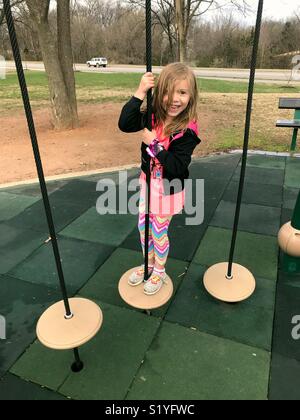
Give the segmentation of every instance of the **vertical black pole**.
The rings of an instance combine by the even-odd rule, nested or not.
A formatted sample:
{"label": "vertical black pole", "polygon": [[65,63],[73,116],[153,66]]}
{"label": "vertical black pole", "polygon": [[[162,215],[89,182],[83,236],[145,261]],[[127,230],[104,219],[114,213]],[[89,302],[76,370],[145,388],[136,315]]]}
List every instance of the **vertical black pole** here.
{"label": "vertical black pole", "polygon": [[[147,281],[148,279],[149,251],[149,240],[150,218],[150,210],[151,188],[151,161],[150,156],[147,163],[146,184],[146,204],[145,227],[145,267],[144,280]],[[151,0],[146,0],[146,68],[147,72],[152,72],[152,36],[151,32],[152,28],[151,9]],[[147,94],[147,127],[151,132],[152,128],[152,90],[150,89]]]}
{"label": "vertical black pole", "polygon": [[254,41],[252,56],[250,78],[249,82],[248,97],[246,117],[244,141],[242,163],[240,179],[237,202],[233,231],[230,253],[228,271],[227,275],[228,279],[232,279],[232,269],[235,249],[238,229],[240,214],[243,193],[245,178],[247,161],[249,141],[250,133],[252,109],[253,98],[256,68],[259,44],[261,27],[263,10],[264,0],[259,0]]}
{"label": "vertical black pole", "polygon": [[84,366],[82,361],[80,359],[78,348],[75,348],[74,350],[74,354],[75,362],[73,363],[71,368],[74,373],[78,373],[82,370]]}
{"label": "vertical black pole", "polygon": [[[10,39],[17,71],[19,83],[22,95],[25,112],[35,160],[45,209],[55,259],[66,313],[64,318],[69,319],[73,317],[70,307],[61,261],[56,235],[51,208],[48,195],[40,153],[37,138],[32,112],[27,86],[25,77],[17,38],[11,9],[10,0],[4,0],[3,2],[5,15],[9,32]],[[79,363],[79,354],[77,348],[77,358],[75,363]]]}
{"label": "vertical black pole", "polygon": [[300,192],[299,190],[298,196],[295,207],[292,220],[291,223],[292,227],[297,230],[300,230]]}

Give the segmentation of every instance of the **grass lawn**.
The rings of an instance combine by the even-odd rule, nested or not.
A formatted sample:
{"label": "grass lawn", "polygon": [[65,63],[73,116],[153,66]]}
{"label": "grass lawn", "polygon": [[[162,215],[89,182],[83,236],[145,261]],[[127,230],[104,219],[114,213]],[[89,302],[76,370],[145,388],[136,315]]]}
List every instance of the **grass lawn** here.
{"label": "grass lawn", "polygon": [[[219,151],[237,148],[241,148],[243,139],[244,119],[248,87],[248,83],[242,82],[205,79],[198,79],[200,91],[200,101],[199,112],[201,125],[201,119],[207,121],[207,127],[202,127],[204,131],[204,137],[211,139],[211,151]],[[293,117],[293,112],[278,110],[278,101],[280,96],[299,96],[300,90],[300,84],[294,85],[282,84],[256,84],[253,111],[251,149],[261,149],[273,151],[288,151],[291,140],[291,130],[275,128],[277,118],[289,118]],[[124,103],[135,92],[142,74],[117,74],[83,73],[77,72],[76,77],[78,104]],[[0,80],[0,111],[4,114],[9,114],[13,111],[22,108],[22,103],[16,73],[10,73],[5,80]],[[26,76],[32,105],[35,109],[49,106],[47,82],[46,74],[42,72],[27,71]]]}

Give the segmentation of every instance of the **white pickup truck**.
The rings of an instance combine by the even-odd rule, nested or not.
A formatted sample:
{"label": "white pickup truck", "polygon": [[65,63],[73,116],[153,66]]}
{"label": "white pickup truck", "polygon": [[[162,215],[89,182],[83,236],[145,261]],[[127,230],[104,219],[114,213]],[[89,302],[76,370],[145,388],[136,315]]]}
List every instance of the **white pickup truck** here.
{"label": "white pickup truck", "polygon": [[87,62],[88,67],[98,67],[96,68],[105,67],[103,68],[107,67],[108,61],[107,63],[107,59],[103,57],[98,57],[100,58],[93,58]]}

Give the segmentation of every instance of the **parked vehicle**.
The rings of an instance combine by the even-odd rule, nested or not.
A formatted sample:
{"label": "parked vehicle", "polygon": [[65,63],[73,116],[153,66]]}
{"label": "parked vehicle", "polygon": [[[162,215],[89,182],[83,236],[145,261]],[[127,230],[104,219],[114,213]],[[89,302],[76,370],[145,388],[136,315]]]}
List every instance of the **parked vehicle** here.
{"label": "parked vehicle", "polygon": [[95,68],[105,67],[103,68],[107,67],[107,65],[108,63],[106,58],[102,57],[97,57],[99,58],[93,58],[87,62],[88,67],[97,67]]}

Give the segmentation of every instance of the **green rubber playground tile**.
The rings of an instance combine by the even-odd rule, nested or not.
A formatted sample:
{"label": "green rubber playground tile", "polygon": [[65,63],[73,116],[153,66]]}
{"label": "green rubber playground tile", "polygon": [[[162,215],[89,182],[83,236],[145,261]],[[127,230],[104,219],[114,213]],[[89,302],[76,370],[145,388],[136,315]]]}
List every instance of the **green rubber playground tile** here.
{"label": "green rubber playground tile", "polygon": [[[238,232],[234,262],[242,265],[249,269],[255,276],[267,279],[277,280],[277,274],[278,247],[276,238],[244,232]],[[219,263],[228,261],[232,236],[231,230],[221,229],[222,228],[209,227],[195,255],[193,262],[200,265],[209,266]]]}
{"label": "green rubber playground tile", "polygon": [[37,201],[39,198],[22,195],[11,194],[4,192],[0,192],[0,222],[8,220],[16,216]]}
{"label": "green rubber playground tile", "polygon": [[271,347],[275,298],[275,290],[276,286],[273,281],[259,278],[256,279],[257,285],[255,293],[246,301],[235,304],[228,304],[217,300],[210,296],[206,291],[203,284],[203,276],[206,270],[202,267],[192,263],[187,274],[183,280],[175,299],[167,313],[166,320],[188,327],[192,327],[204,332],[260,348],[270,351]]}
{"label": "green rubber playground tile", "polygon": [[113,215],[109,214],[101,215],[98,214],[95,207],[90,209],[61,232],[62,235],[97,243],[114,246],[119,246],[133,229],[137,222],[137,216],[133,216],[129,214],[121,215]]}
{"label": "green rubber playground tile", "polygon": [[220,338],[184,328],[180,326],[164,322],[162,327],[146,355],[144,363],[138,372],[127,398],[129,400],[261,400],[267,400],[270,359],[268,352]]}
{"label": "green rubber playground tile", "polygon": [[[281,270],[280,269],[278,278],[279,280],[279,284],[281,285],[294,287],[299,288],[299,294],[300,292],[300,270],[297,272],[293,271],[289,271]],[[300,258],[299,257],[297,261],[300,268]],[[292,259],[292,257],[289,257],[293,260],[296,260],[296,259],[297,258]]]}
{"label": "green rubber playground tile", "polygon": [[[121,278],[125,272],[134,267],[140,266],[143,262],[142,252],[137,252],[125,249],[118,248],[105,263],[101,267],[89,281],[87,285],[78,293],[83,297],[100,300],[107,303],[127,308],[130,308],[121,298],[118,291],[118,285]],[[187,264],[185,262],[176,260],[169,258],[166,267],[168,275],[171,277],[174,285],[175,292],[179,285],[187,268]],[[168,304],[161,308],[151,312],[156,316],[162,316],[166,311],[168,307]]]}
{"label": "green rubber playground tile", "polygon": [[72,202],[73,204],[80,205],[84,204],[86,208],[90,207],[95,206],[98,196],[99,198],[100,193],[96,191],[97,183],[95,182],[90,182],[77,179],[70,181],[57,190],[51,194],[51,200],[54,202],[59,201]]}
{"label": "green rubber playground tile", "polygon": [[290,274],[291,275],[296,276],[300,275],[300,258],[293,257],[286,254],[281,251],[280,254],[279,264],[280,270],[288,275]]}
{"label": "green rubber playground tile", "polygon": [[6,321],[6,340],[1,341],[0,352],[0,371],[5,372],[18,358],[31,343],[35,338],[35,330],[38,319],[47,307],[59,299],[59,294],[53,290],[24,282],[9,276],[0,276],[0,290],[1,288],[0,301],[1,315],[5,317]]}
{"label": "green rubber playground tile", "polygon": [[[22,185],[6,188],[1,189],[1,191],[10,193],[15,194],[19,194],[23,195],[36,197],[41,198],[41,191],[40,184],[38,183],[32,183],[34,184],[30,184]],[[60,180],[56,181],[48,181],[46,182],[47,190],[48,194],[50,194],[69,182],[69,180]]]}
{"label": "green rubber playground tile", "polygon": [[[270,185],[277,185],[282,186],[284,182],[284,170],[277,169],[273,169],[254,167],[248,167],[246,173],[245,183],[250,183]],[[240,173],[241,167],[239,167],[236,171],[232,180],[235,182],[239,182],[240,177]]]}
{"label": "green rubber playground tile", "polygon": [[32,252],[41,246],[48,237],[46,233],[43,234],[32,230],[19,228],[0,223],[0,274],[5,274],[14,267],[29,256]]}
{"label": "green rubber playground tile", "polygon": [[0,400],[5,401],[13,401],[17,400],[22,401],[28,401],[51,400],[66,400],[66,398],[59,394],[54,392],[47,389],[23,380],[11,374],[7,374],[4,378],[0,379]]}
{"label": "green rubber playground tile", "polygon": [[191,179],[222,179],[226,181],[229,181],[237,167],[240,160],[239,156],[234,156],[229,159],[215,159],[215,161],[206,162],[201,159],[199,161],[192,164],[189,169]]}
{"label": "green rubber playground tile", "polygon": [[[85,203],[77,204],[74,202],[69,202],[56,199],[54,200],[50,197],[50,203],[55,227],[57,232],[58,232],[72,222],[88,209]],[[8,223],[9,225],[17,227],[24,227],[38,231],[45,232],[49,232],[45,210],[42,200],[29,207],[17,216],[11,219]]]}
{"label": "green rubber playground tile", "polygon": [[284,185],[289,188],[294,188],[299,189],[300,187],[300,159],[292,158],[288,158],[287,161],[286,171]]}
{"label": "green rubber playground tile", "polygon": [[250,167],[254,167],[270,169],[279,169],[284,170],[286,165],[286,158],[284,157],[271,156],[259,155],[249,155],[247,161],[247,166]]}
{"label": "green rubber playground tile", "polygon": [[[248,183],[245,185],[242,202],[248,204],[255,204],[263,206],[280,207],[282,206],[282,186],[276,185],[268,185],[267,189],[264,184]],[[237,182],[231,182],[228,187],[224,194],[223,199],[225,201],[229,201],[235,203],[237,202],[239,183]]]}
{"label": "green rubber playground tile", "polygon": [[[251,204],[242,204],[240,216],[239,230],[243,231],[271,236],[277,236],[280,226],[281,209],[272,207],[262,206]],[[221,201],[210,224],[210,225],[229,229],[233,228],[236,207],[235,203],[225,201]]]}
{"label": "green rubber playground tile", "polygon": [[281,226],[282,226],[287,223],[291,221],[293,216],[293,210],[289,209],[282,209],[281,222]]}
{"label": "green rubber playground tile", "polygon": [[299,332],[300,315],[299,311],[300,305],[300,291],[299,287],[288,286],[285,284],[281,284],[282,280],[281,276],[285,274],[280,273],[280,275],[277,293],[274,329],[273,346],[272,351],[286,357],[300,361],[300,348],[299,344],[300,330]]}
{"label": "green rubber playground tile", "polygon": [[122,173],[126,172],[128,180],[130,180],[134,178],[139,178],[141,172],[140,168],[131,168],[133,169],[119,171],[102,173],[97,174],[93,175],[83,178],[85,181],[96,182],[96,183],[101,180],[105,179],[106,180],[108,179],[113,181],[117,184],[120,184],[120,182],[124,182],[124,176],[123,174],[120,176],[121,171]]}
{"label": "green rubber playground tile", "polygon": [[300,400],[300,361],[292,360],[294,359],[287,358],[275,353],[272,354],[271,370],[269,392],[269,400],[280,400],[285,401]]}
{"label": "green rubber playground tile", "polygon": [[209,155],[207,156],[198,158],[194,158],[193,161],[192,165],[201,165],[209,163],[211,164],[216,163],[221,165],[230,166],[236,166],[238,165],[240,161],[242,156],[241,153],[234,154],[230,154],[225,153],[221,154]]}
{"label": "green rubber playground tile", "polygon": [[284,193],[283,204],[283,208],[286,209],[294,210],[296,203],[299,191],[299,189],[295,189],[289,188],[284,187]]}
{"label": "green rubber playground tile", "polygon": [[85,365],[84,370],[78,374],[70,373],[70,365],[72,361],[72,352],[62,352],[54,351],[44,348],[36,342],[16,364],[12,369],[13,373],[28,380],[48,387],[74,399],[87,400],[118,400],[124,399],[131,382],[143,360],[146,353],[160,324],[159,320],[133,311],[101,303],[100,305],[104,315],[104,322],[101,330],[93,340],[80,349],[80,355]]}
{"label": "green rubber playground tile", "polygon": [[[58,244],[66,283],[68,291],[73,294],[83,286],[95,272],[109,257],[114,249],[113,247],[77,240],[62,237],[58,235]],[[10,272],[13,276],[26,281],[47,286],[55,289],[59,289],[59,280],[51,242],[44,245],[35,252],[27,259]]]}
{"label": "green rubber playground tile", "polygon": [[55,351],[45,347],[40,342],[35,341],[17,361],[10,370],[11,373],[23,379],[48,388],[57,392],[59,387],[70,373],[71,371],[71,366],[74,361],[73,351]]}
{"label": "green rubber playground tile", "polygon": [[[110,208],[118,213],[122,213],[120,209],[120,200],[122,200],[122,205],[125,206],[125,211],[127,211],[128,201],[134,194],[134,192],[128,190],[128,184],[132,178],[127,178],[122,175],[121,179],[122,183],[120,185],[115,177],[111,178],[104,175],[96,181],[78,180],[78,179],[71,181],[58,190],[51,194],[51,198],[52,202],[61,201],[73,203],[73,205],[82,206],[84,205],[86,209],[92,207],[99,206],[100,198],[104,193],[105,198],[107,197],[108,188],[112,193],[112,197],[110,197],[111,203],[109,203],[105,200],[105,208]],[[136,185],[137,190],[139,190],[139,184],[137,180]],[[97,185],[99,181],[101,181],[101,185]]]}

